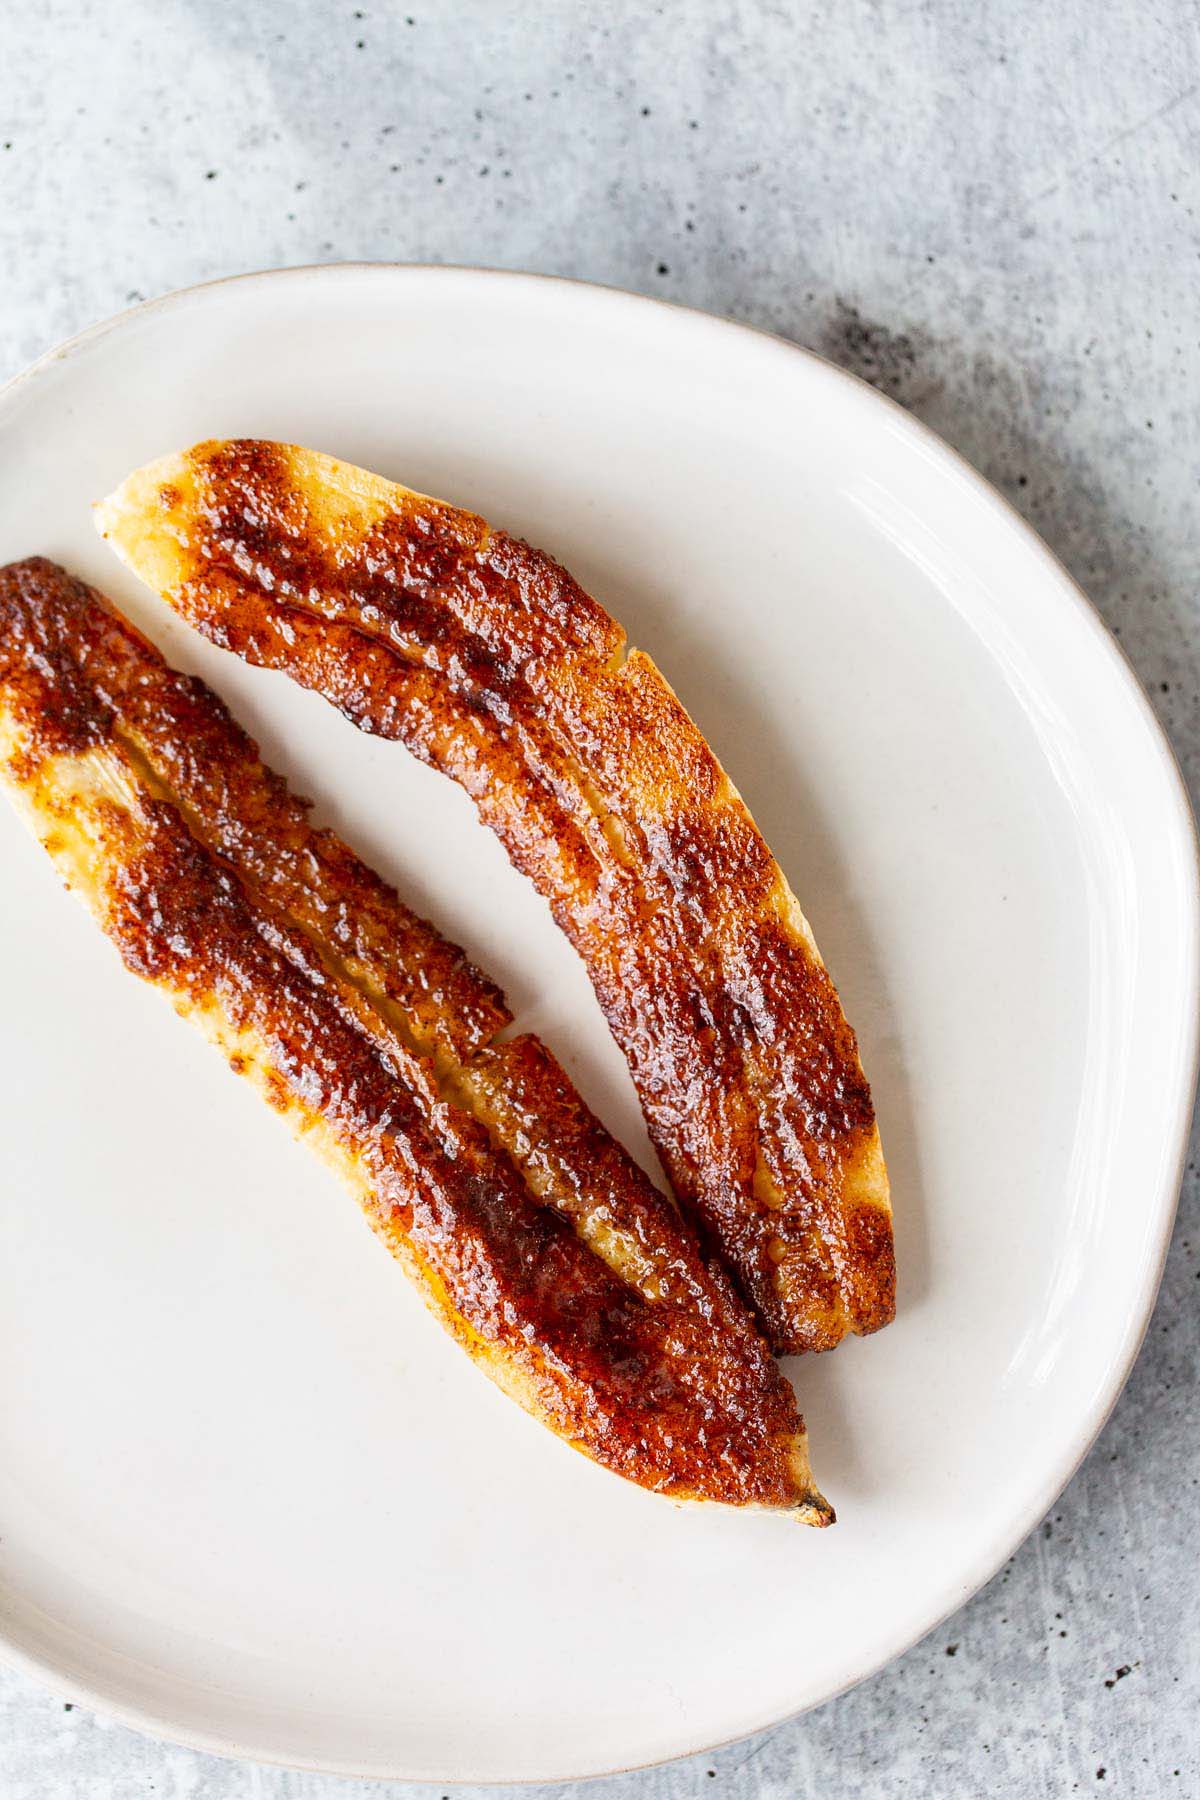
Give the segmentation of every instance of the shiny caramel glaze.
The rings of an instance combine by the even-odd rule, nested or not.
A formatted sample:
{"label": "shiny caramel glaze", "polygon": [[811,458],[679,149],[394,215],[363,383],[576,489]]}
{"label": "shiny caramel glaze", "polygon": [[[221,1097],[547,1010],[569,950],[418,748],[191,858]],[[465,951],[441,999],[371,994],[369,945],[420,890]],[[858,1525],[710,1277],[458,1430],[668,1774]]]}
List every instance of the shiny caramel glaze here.
{"label": "shiny caramel glaze", "polygon": [[678,1497],[787,1509],[817,1525],[833,1516],[810,1482],[804,1433],[793,1395],[721,1268],[705,1259],[685,1223],[587,1109],[545,1047],[533,1036],[494,1042],[511,1018],[500,992],[330,832],[319,830],[207,686],[168,667],[155,648],[90,590],[51,563],[38,558],[0,570],[0,776],[63,874],[90,906],[129,969],[164,989],[336,1169],[445,1325],[498,1383],[575,1447],[638,1484]]}
{"label": "shiny caramel glaze", "polygon": [[471,514],[312,452],[261,440],[205,443],[136,472],[99,511],[99,526],[123,557],[211,640],[320,692],[362,729],[396,739],[462,784],[584,958],[603,1011],[629,1063],[652,1136],[680,1201],[724,1255],[774,1347],[782,1351],[821,1349],[889,1322],[895,1306],[889,1183],[855,1039],[798,904],[726,773],[650,658],[626,646],[621,627],[551,559]]}

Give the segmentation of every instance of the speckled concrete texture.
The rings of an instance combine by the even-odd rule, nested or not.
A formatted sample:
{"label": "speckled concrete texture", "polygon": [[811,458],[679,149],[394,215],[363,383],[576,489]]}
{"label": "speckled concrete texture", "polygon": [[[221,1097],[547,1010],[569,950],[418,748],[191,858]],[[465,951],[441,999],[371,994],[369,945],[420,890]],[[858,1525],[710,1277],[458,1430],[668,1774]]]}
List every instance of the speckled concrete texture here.
{"label": "speckled concrete texture", "polygon": [[[145,295],[244,268],[348,258],[484,263],[568,273],[682,300],[793,336],[876,382],[954,442],[1031,519],[1095,599],[1147,685],[1195,790],[1200,779],[1200,307],[1200,14],[1192,0],[829,1],[703,0],[587,8],[556,0],[395,5],[221,0],[45,0],[39,7],[0,6],[0,374],[10,373],[58,338]],[[1192,1160],[1160,1303],[1140,1363],[1100,1442],[1053,1512],[1003,1572],[957,1617],[881,1675],[820,1711],[720,1753],[607,1783],[614,1800],[952,1797],[1200,1794],[1200,1607],[1196,1378],[1200,1336],[1200,1189]],[[4,1799],[325,1800],[386,1788],[230,1764],[145,1740],[0,1676],[0,1794]]]}

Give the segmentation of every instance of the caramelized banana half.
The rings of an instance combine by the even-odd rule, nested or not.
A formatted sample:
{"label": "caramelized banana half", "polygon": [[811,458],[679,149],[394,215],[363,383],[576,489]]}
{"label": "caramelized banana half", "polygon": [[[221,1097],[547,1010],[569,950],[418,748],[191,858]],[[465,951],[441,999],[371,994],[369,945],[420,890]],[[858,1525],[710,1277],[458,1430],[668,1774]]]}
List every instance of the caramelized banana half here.
{"label": "caramelized banana half", "polygon": [[204,683],[171,670],[154,647],[90,590],[45,559],[0,570],[0,778],[67,883],[85,902],[129,969],[163,990],[335,1170],[441,1322],[497,1384],[553,1431],[600,1464],[647,1488],[678,1498],[784,1510],[814,1526],[830,1523],[833,1512],[811,1483],[805,1434],[792,1392],[720,1266],[703,1255],[687,1226],[588,1110],[546,1048],[533,1036],[501,1037],[512,1020],[500,992],[331,833],[312,827],[306,812]]}
{"label": "caramelized banana half", "polygon": [[870,1095],[853,1034],[800,907],[727,774],[649,656],[627,647],[622,629],[553,560],[471,514],[320,454],[276,442],[209,441],[138,470],[97,510],[100,529],[128,564],[211,640],[320,692],[362,729],[395,739],[463,785],[516,864],[534,881],[581,956],[636,1085],[649,1129],[680,1202],[722,1254],[776,1350],[820,1350],[888,1323],[894,1314],[895,1275],[889,1187]]}

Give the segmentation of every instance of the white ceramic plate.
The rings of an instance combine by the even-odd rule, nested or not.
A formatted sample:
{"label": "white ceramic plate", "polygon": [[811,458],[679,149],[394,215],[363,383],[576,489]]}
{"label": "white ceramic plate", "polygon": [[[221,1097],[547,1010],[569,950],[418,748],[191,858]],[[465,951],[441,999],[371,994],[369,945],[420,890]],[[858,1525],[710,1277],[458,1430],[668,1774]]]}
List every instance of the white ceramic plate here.
{"label": "white ceramic plate", "polygon": [[658,658],[732,771],[801,896],[861,1037],[893,1176],[900,1274],[900,1317],[886,1334],[792,1366],[838,1528],[819,1535],[768,1518],[678,1511],[592,1467],[519,1413],[443,1337],[339,1190],[158,997],[132,980],[7,812],[1,810],[0,1632],[16,1664],[122,1719],[204,1747],[315,1768],[437,1780],[570,1777],[665,1758],[746,1733],[835,1694],[913,1642],[989,1577],[1054,1499],[1102,1423],[1141,1341],[1170,1228],[1196,1066],[1197,889],[1191,817],[1171,758],[1132,677],[1079,591],[1002,501],[924,429],[866,387],[779,341],[659,304],[549,280],[446,269],[343,267],[249,278],[173,296],[100,327],[45,360],[0,400],[0,554],[48,553],[110,591],[175,657],[207,675],[320,809],[505,983],[521,1019],[546,1033],[607,1121],[649,1161],[633,1093],[573,954],[457,790],[291,686],[208,649],[136,586],[92,532],[88,506],[138,462],[207,435],[254,434],[307,442],[473,507],[557,553]]}

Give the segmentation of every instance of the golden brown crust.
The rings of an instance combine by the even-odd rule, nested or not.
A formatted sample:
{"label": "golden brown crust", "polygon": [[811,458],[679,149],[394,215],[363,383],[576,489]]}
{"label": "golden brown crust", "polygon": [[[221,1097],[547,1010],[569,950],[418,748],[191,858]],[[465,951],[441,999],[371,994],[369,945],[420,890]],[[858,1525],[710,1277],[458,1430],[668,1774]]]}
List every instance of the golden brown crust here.
{"label": "golden brown crust", "polygon": [[498,991],[330,833],[320,831],[205,685],[170,669],[152,646],[81,584],[41,558],[0,570],[0,775],[61,870],[87,901],[129,968],[166,991],[337,1169],[447,1328],[507,1392],[593,1459],[643,1485],[675,1496],[788,1509],[815,1524],[832,1516],[810,1483],[803,1428],[791,1393],[720,1269],[707,1263],[683,1222],[587,1110],[545,1048],[534,1038],[492,1042],[510,1016]]}
{"label": "golden brown crust", "polygon": [[625,647],[623,631],[554,561],[470,514],[295,446],[241,440],[205,444],[136,473],[100,510],[100,527],[127,561],[212,640],[321,692],[363,729],[394,738],[461,782],[584,958],[605,1015],[630,1065],[652,1136],[679,1197],[723,1252],[775,1347],[820,1350],[894,1316],[894,1264],[886,1170],[856,1043],[798,904],[727,775],[652,661]]}

